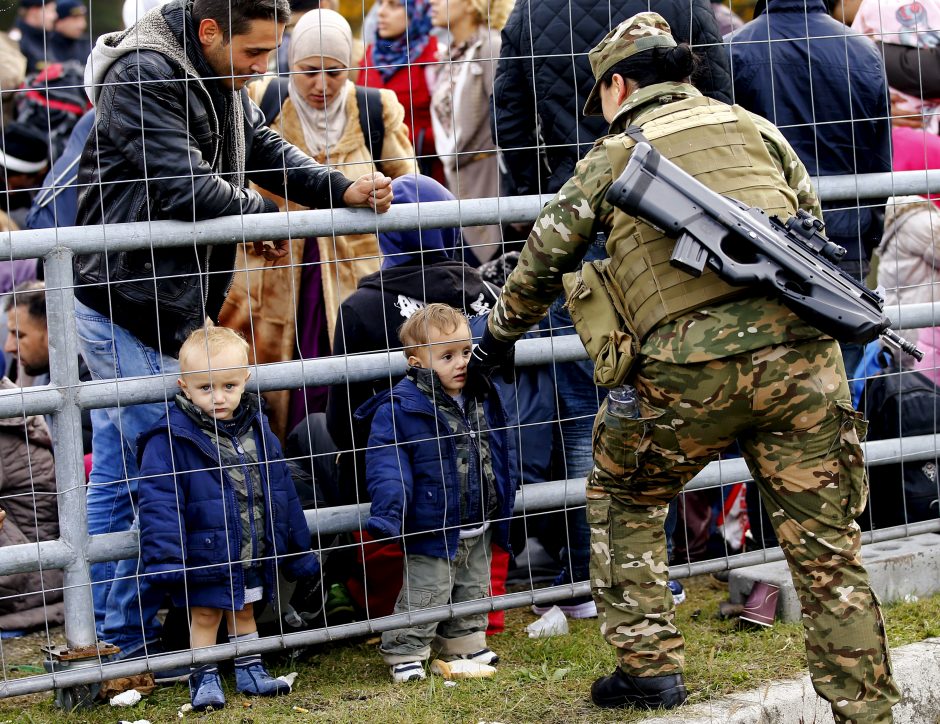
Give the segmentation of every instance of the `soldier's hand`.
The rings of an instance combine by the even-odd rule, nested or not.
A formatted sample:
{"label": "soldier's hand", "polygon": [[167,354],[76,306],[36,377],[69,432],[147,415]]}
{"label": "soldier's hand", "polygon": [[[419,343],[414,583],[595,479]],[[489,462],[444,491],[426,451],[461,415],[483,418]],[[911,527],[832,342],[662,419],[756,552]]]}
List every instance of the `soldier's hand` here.
{"label": "soldier's hand", "polygon": [[498,339],[492,335],[487,325],[479,344],[473,349],[467,371],[467,379],[465,388],[470,395],[477,398],[487,396],[492,386],[491,379],[493,375],[499,373],[506,384],[511,384],[514,379],[514,342],[506,342]]}
{"label": "soldier's hand", "polygon": [[373,208],[377,213],[386,213],[390,207],[393,197],[390,178],[380,173],[373,173],[364,175],[355,180],[352,185],[348,187],[343,197],[344,203],[350,207],[365,206]]}

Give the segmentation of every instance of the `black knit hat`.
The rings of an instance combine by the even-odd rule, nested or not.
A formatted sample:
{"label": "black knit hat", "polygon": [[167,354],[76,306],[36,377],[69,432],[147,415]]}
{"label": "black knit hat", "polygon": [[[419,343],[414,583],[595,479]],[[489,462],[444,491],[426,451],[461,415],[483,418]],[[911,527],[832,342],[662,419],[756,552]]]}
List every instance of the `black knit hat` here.
{"label": "black knit hat", "polygon": [[0,136],[0,166],[4,167],[8,172],[33,174],[43,170],[48,163],[48,140],[46,135],[27,125],[15,122],[6,126]]}
{"label": "black knit hat", "polygon": [[58,0],[56,7],[57,14],[59,19],[71,16],[84,15],[88,15],[88,7],[80,0]]}

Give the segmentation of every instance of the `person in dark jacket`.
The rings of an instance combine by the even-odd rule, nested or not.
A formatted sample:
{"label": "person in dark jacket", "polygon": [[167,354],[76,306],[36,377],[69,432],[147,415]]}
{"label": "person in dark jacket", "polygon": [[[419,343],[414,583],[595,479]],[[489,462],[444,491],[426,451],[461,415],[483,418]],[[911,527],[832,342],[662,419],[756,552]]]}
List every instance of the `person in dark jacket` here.
{"label": "person in dark jacket", "polygon": [[[603,119],[582,116],[580,111],[594,83],[587,53],[619,22],[649,8],[649,0],[630,0],[614,3],[604,0],[517,0],[502,33],[502,44],[493,93],[493,137],[500,150],[505,170],[503,181],[510,194],[554,193],[573,175],[576,162],[593,146],[594,141],[609,131]],[[731,76],[710,0],[659,0],[654,9],[668,21],[677,40],[695,45],[707,60],[693,81],[704,94],[722,102],[731,102]]]}
{"label": "person in dark jacket", "polygon": [[[232,644],[258,639],[253,604],[265,596],[275,602],[279,567],[292,578],[314,579],[320,568],[310,549],[310,534],[278,442],[260,411],[258,397],[244,392],[248,376],[248,343],[236,332],[221,326],[196,330],[180,348],[180,392],[168,416],[140,438],[140,468],[148,483],[140,489],[141,560],[145,574],[169,590],[175,605],[188,607],[191,618],[192,648],[213,646],[224,614]],[[290,684],[270,676],[257,655],[241,655],[234,660],[237,691],[253,695],[272,696],[289,693]],[[225,706],[217,667],[212,664],[194,668],[189,681],[193,708],[198,711]],[[318,579],[306,583],[315,589]]]}
{"label": "person in dark jacket", "polygon": [[49,43],[52,57],[59,62],[71,60],[79,63],[84,67],[91,50],[91,40],[87,32],[88,26],[88,7],[80,0],[59,0],[56,4],[57,18],[53,26],[53,32],[49,37]]}
{"label": "person in dark jacket", "polygon": [[[265,71],[268,54],[278,45],[291,8],[286,0],[174,0],[147,13],[130,29],[98,38],[88,70],[97,119],[80,161],[78,223],[83,226],[164,219],[191,222],[226,216],[278,211],[275,204],[247,185],[250,180],[279,195],[299,199],[308,207],[369,206],[383,213],[391,203],[390,181],[381,174],[369,174],[352,181],[307,157],[264,125],[262,112],[251,102],[243,86],[250,77]],[[76,255],[75,263],[75,313],[81,353],[95,379],[175,373],[178,367],[175,357],[184,338],[207,320],[216,320],[233,276],[235,244],[192,244],[186,247],[125,250]],[[109,593],[103,633],[106,641],[122,648],[121,657],[136,656],[155,641],[160,627],[155,615],[160,601],[149,594],[147,579],[136,580],[133,560],[119,563],[116,580]],[[116,441],[134,454],[138,434],[152,427],[165,411],[165,404],[109,408],[107,422],[121,432]],[[288,253],[282,242],[258,250],[273,259]],[[92,455],[121,459],[121,449],[98,447]],[[137,471],[133,464],[124,475],[136,495]]]}
{"label": "person in dark jacket", "polygon": [[49,42],[53,25],[56,19],[56,3],[49,0],[20,0],[18,16],[9,34],[12,39],[18,42],[20,51],[27,60],[26,73],[30,74],[43,69],[53,58]]}
{"label": "person in dark jacket", "polygon": [[[379,233],[379,246],[384,259],[380,271],[362,278],[355,292],[341,305],[337,318],[333,355],[340,355],[374,352],[399,349],[398,328],[425,304],[440,302],[459,309],[471,318],[488,312],[498,297],[499,289],[483,281],[476,269],[452,258],[461,241],[458,228],[442,228]],[[330,389],[327,411],[327,425],[334,442],[340,450],[363,449],[368,438],[368,429],[357,428],[352,413],[375,394],[391,387],[390,380],[384,379],[335,386]],[[392,181],[395,203],[430,203],[455,199],[451,193],[435,180],[422,175],[406,175]],[[359,502],[365,499],[365,485],[361,482],[358,496],[349,489],[337,503]],[[355,468],[348,454],[342,461],[344,480],[355,480]]]}
{"label": "person in dark jacket", "polygon": [[[466,387],[466,372],[472,346],[470,329],[462,311],[436,302],[420,309],[402,326],[399,334],[409,366],[408,376],[393,388],[378,395],[356,411],[357,419],[372,422],[366,458],[368,485],[372,503],[366,529],[376,538],[400,538],[405,556],[403,584],[393,612],[401,613],[487,597],[490,577],[490,541],[508,547],[508,524],[514,501],[514,467],[505,417],[496,391],[473,391]],[[383,633],[380,651],[396,683],[425,678],[423,663],[430,657],[432,642],[443,662],[462,659],[488,665],[496,664],[498,656],[486,646],[486,612],[461,616],[441,623],[419,624]]]}
{"label": "person in dark jacket", "polygon": [[[873,42],[853,31],[829,15],[824,0],[769,0],[767,11],[727,37],[734,80],[734,101],[751,111],[760,114],[779,127],[812,176],[890,172],[890,130],[888,96],[882,60]],[[872,250],[878,246],[883,230],[884,198],[875,203],[851,204],[844,201],[829,202],[823,205],[827,236],[848,250],[840,265],[858,279],[865,280]]]}

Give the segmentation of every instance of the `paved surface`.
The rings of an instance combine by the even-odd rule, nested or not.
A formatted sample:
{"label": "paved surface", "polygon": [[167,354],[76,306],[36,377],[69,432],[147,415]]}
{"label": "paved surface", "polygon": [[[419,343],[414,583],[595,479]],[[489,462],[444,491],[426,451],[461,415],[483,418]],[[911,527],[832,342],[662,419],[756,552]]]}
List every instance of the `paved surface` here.
{"label": "paved surface", "polygon": [[[773,683],[755,690],[740,693],[694,706],[683,707],[668,716],[644,720],[644,724],[783,724],[833,724],[833,718],[828,705],[816,695],[807,676],[798,679]],[[895,724],[940,724],[940,637],[892,650],[892,662],[896,679],[903,692],[903,699],[894,709]]]}
{"label": "paved surface", "polygon": [[[927,533],[899,539],[864,545],[862,549],[862,560],[869,573],[872,588],[884,604],[911,596],[928,596],[940,591],[940,533]],[[784,561],[732,570],[729,579],[729,596],[733,603],[744,603],[755,582],[762,581],[777,585],[780,589],[777,610],[777,620],[799,622],[801,618],[799,602],[788,567]]]}

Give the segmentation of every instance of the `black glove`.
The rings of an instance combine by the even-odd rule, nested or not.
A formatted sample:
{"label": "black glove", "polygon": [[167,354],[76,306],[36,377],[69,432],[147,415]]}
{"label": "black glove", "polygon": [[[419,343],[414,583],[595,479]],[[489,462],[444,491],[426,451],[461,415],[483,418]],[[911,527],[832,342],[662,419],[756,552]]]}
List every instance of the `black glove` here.
{"label": "black glove", "polygon": [[491,379],[494,374],[500,373],[504,382],[511,385],[514,380],[514,342],[506,342],[499,340],[492,334],[487,325],[479,344],[475,346],[472,352],[467,371],[467,382],[465,388],[470,395],[476,398],[486,397],[489,393],[492,387]]}

